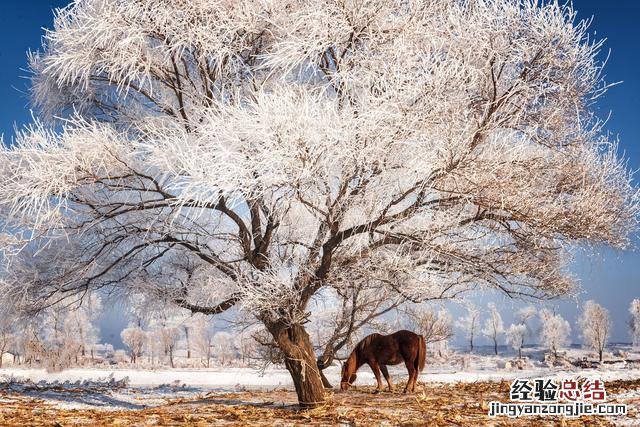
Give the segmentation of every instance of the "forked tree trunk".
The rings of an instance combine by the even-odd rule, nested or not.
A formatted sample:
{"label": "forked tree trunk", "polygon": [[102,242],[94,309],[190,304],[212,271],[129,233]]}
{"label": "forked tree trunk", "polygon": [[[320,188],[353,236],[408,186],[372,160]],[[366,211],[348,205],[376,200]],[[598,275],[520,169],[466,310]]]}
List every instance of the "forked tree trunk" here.
{"label": "forked tree trunk", "polygon": [[325,396],[324,387],[321,374],[318,368],[313,348],[308,334],[302,325],[285,325],[284,322],[266,325],[284,355],[286,367],[292,377],[300,406],[307,408],[312,408],[320,405],[325,402]]}
{"label": "forked tree trunk", "polygon": [[317,358],[316,364],[319,370],[319,371],[324,388],[334,388],[324,374],[324,370],[330,366],[331,366],[334,360],[334,356],[335,350],[333,344],[329,344],[325,349],[324,353]]}
{"label": "forked tree trunk", "polygon": [[326,367],[320,365],[319,361],[317,364],[321,378],[322,384],[323,382],[323,387],[328,388],[333,388],[332,384],[329,381],[326,377],[323,372]]}

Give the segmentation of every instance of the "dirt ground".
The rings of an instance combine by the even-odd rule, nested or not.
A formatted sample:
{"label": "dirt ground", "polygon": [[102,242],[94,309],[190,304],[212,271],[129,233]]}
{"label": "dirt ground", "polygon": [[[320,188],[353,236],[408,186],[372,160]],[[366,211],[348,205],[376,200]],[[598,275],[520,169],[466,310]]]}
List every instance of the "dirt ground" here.
{"label": "dirt ground", "polygon": [[98,426],[115,425],[138,426],[154,425],[169,426],[273,426],[292,426],[303,425],[326,426],[371,426],[375,425],[430,426],[547,425],[584,425],[595,426],[628,424],[640,425],[640,380],[629,381],[613,381],[607,383],[608,401],[612,403],[628,403],[629,412],[626,418],[594,417],[583,417],[576,419],[530,417],[511,419],[505,417],[492,419],[487,416],[489,402],[493,400],[508,402],[509,383],[471,383],[419,385],[416,394],[387,393],[373,394],[372,387],[362,387],[346,392],[330,392],[327,404],[316,409],[303,411],[297,408],[295,394],[285,390],[266,392],[211,393],[192,399],[170,400],[164,405],[137,410],[77,410],[59,409],[42,400],[0,390],[0,426],[64,426],[85,425]]}

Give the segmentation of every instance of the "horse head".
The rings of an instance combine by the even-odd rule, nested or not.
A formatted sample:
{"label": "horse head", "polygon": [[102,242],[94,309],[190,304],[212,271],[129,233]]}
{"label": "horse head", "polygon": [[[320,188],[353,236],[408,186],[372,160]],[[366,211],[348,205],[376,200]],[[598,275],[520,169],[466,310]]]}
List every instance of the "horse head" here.
{"label": "horse head", "polygon": [[356,381],[357,377],[356,372],[357,368],[356,365],[356,361],[353,353],[342,366],[341,379],[341,385],[340,383],[341,390],[346,390]]}

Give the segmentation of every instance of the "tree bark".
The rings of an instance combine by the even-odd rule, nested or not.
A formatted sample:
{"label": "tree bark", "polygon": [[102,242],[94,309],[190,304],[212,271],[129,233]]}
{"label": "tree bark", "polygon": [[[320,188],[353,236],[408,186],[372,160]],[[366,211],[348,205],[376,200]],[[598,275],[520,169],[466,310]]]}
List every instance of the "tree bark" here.
{"label": "tree bark", "polygon": [[302,325],[287,325],[283,322],[275,322],[266,325],[284,355],[286,368],[290,372],[298,397],[299,405],[304,408],[311,408],[316,407],[324,403],[326,398],[321,372],[318,368],[313,348],[308,334]]}

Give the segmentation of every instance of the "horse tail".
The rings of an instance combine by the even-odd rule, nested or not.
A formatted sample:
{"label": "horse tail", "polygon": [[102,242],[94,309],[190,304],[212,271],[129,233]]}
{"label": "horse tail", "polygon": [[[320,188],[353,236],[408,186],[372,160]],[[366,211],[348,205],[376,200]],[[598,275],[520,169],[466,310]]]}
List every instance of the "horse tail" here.
{"label": "horse tail", "polygon": [[426,363],[426,343],[424,337],[421,335],[419,335],[418,356],[418,364],[417,368],[420,373],[424,368]]}

